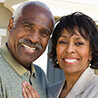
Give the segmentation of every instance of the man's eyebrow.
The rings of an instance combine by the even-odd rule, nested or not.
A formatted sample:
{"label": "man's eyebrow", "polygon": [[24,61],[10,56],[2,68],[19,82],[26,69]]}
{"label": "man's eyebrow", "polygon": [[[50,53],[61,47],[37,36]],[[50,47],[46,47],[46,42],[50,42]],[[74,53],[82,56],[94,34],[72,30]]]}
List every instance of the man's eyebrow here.
{"label": "man's eyebrow", "polygon": [[[23,26],[25,24],[32,26],[36,25],[35,24],[28,21],[24,21],[22,22]],[[46,32],[50,32],[48,33],[51,34],[51,31],[48,29],[42,28],[44,29],[40,29]]]}
{"label": "man's eyebrow", "polygon": [[27,24],[31,26],[33,26],[35,24],[27,21],[23,21],[25,22],[22,22],[22,24]]}

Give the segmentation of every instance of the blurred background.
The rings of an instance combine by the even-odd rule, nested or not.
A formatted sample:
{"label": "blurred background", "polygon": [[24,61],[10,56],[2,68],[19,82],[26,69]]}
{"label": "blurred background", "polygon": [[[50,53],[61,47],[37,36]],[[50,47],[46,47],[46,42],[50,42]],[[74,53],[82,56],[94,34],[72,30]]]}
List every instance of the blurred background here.
{"label": "blurred background", "polygon": [[[26,1],[28,2],[29,1],[39,1],[44,2],[47,6],[48,4],[48,6],[52,12],[55,18],[55,20],[56,20],[62,16],[65,15],[67,15],[76,11],[79,11],[85,13],[85,14],[90,16],[96,23],[98,26],[98,0],[0,0],[0,47],[7,41],[8,35],[9,33],[7,29],[8,24],[9,20],[11,17],[14,11],[20,4]],[[56,69],[53,68],[53,64],[52,64],[50,59],[47,56],[48,51],[49,53],[51,46],[50,48],[51,44],[50,46],[51,43],[49,43],[46,50],[42,56],[34,62],[36,64],[40,66],[45,72],[48,77],[50,84],[51,84],[57,81],[64,79],[64,74],[62,70]],[[95,73],[98,74],[98,70],[95,70]]]}

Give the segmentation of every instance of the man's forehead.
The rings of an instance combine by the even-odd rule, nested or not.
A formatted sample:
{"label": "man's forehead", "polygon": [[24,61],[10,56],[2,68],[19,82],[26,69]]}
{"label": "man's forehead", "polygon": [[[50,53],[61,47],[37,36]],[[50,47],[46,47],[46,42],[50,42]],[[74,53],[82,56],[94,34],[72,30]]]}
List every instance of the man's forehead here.
{"label": "man's forehead", "polygon": [[47,16],[49,18],[53,17],[52,16],[51,12],[49,10],[37,5],[32,6],[34,5],[29,5],[31,6],[24,7],[22,11],[22,15],[24,16],[28,15],[33,16],[41,16],[39,17],[43,16]]}
{"label": "man's forehead", "polygon": [[[22,13],[26,12],[31,12],[31,13],[35,11],[36,10],[40,11],[40,12],[44,10],[46,10],[46,9],[38,5],[32,4],[34,5],[31,4],[26,6],[25,6],[22,11]],[[31,10],[32,11],[30,11],[30,10]],[[48,11],[48,10],[47,9],[47,11]]]}
{"label": "man's forehead", "polygon": [[22,23],[27,23],[27,22],[32,24],[36,24],[39,23],[37,24],[43,23],[45,23],[41,21],[36,19],[37,18],[24,18],[24,17],[20,19],[19,22]]}

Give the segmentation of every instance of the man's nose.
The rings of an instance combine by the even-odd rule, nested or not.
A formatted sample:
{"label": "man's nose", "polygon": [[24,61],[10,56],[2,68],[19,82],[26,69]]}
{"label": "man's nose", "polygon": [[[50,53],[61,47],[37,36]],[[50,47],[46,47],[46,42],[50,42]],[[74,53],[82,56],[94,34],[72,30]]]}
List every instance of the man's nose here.
{"label": "man's nose", "polygon": [[29,35],[31,40],[32,40],[33,43],[37,43],[37,42],[41,41],[40,32],[37,30],[33,32]]}

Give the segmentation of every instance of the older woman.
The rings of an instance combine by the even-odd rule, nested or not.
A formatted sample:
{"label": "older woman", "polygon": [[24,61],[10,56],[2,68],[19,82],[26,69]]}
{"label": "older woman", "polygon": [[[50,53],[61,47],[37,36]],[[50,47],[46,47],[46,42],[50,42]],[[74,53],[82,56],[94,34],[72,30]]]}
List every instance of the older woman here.
{"label": "older woman", "polygon": [[61,68],[64,72],[65,76],[65,80],[57,83],[50,87],[49,92],[49,97],[47,98],[98,98],[98,76],[95,75],[93,69],[98,69],[98,32],[95,24],[93,20],[88,16],[80,12],[76,12],[66,16],[61,17],[57,23],[53,33],[52,40],[52,49],[50,55],[50,59],[51,57],[54,64],[54,67],[59,68]]}
{"label": "older woman", "polygon": [[[52,48],[50,55],[50,59],[51,57],[54,64],[54,67],[59,68],[60,68],[64,71],[65,75],[65,80],[63,81],[58,82],[51,86],[48,91],[48,98],[98,98],[98,75],[97,77],[94,73],[94,69],[98,69],[98,32],[95,24],[93,20],[88,16],[84,14],[79,12],[76,12],[70,15],[61,17],[59,21],[57,23],[53,33],[52,40]],[[25,91],[25,94],[31,95],[34,90],[30,84],[26,83],[25,87],[24,85],[23,87]]]}

